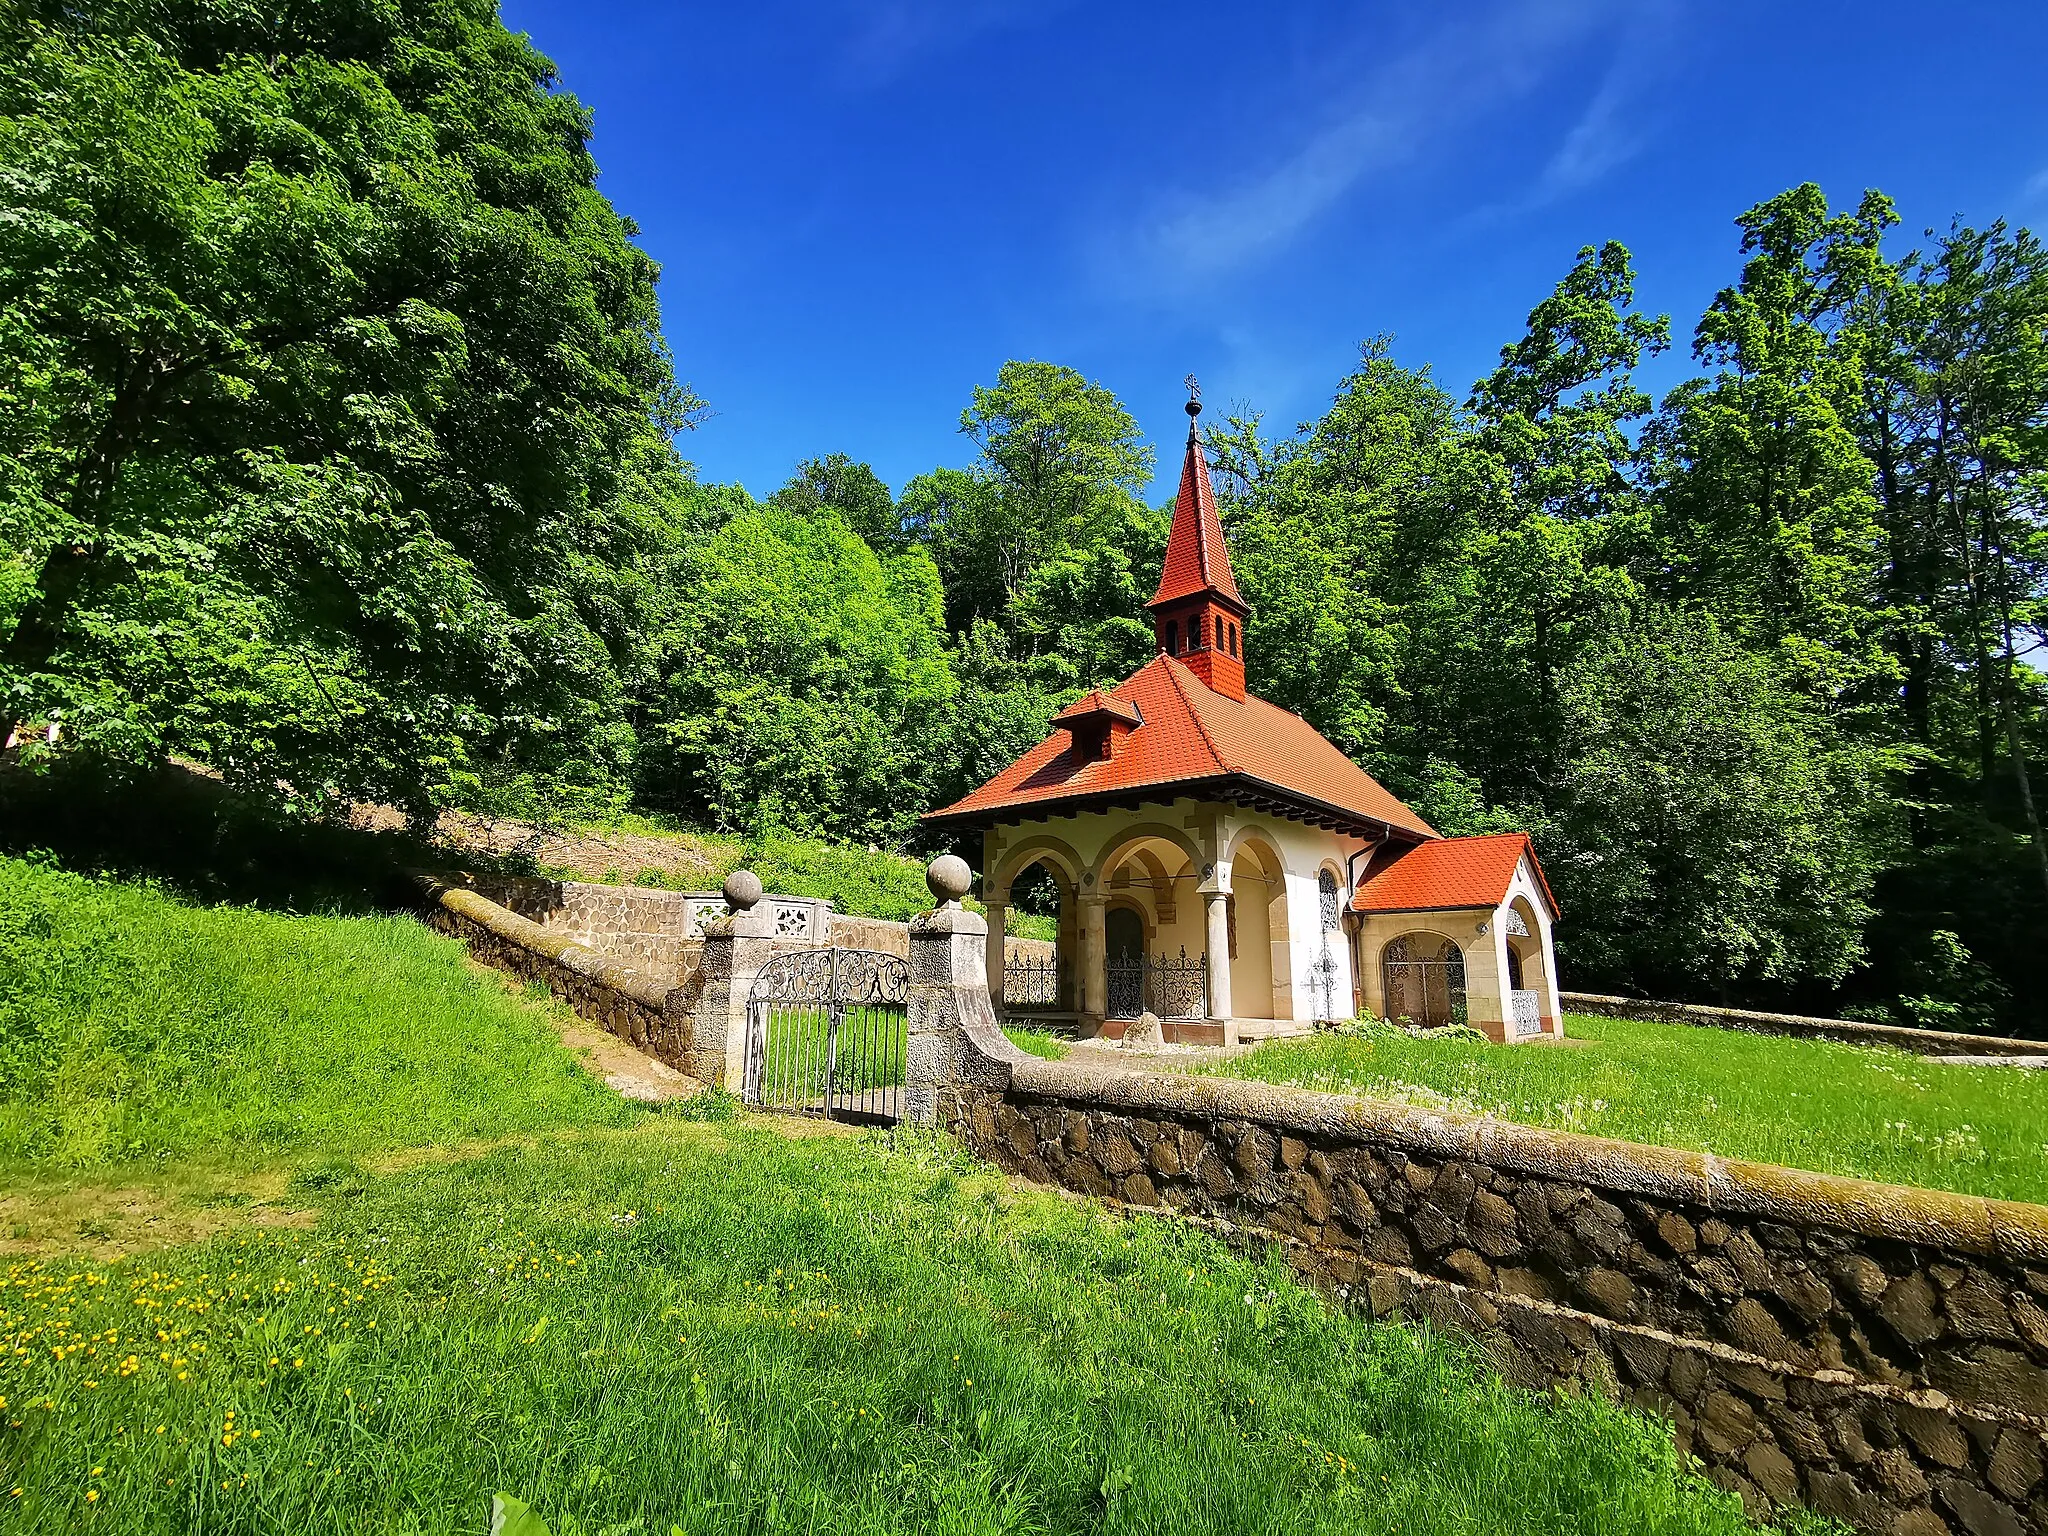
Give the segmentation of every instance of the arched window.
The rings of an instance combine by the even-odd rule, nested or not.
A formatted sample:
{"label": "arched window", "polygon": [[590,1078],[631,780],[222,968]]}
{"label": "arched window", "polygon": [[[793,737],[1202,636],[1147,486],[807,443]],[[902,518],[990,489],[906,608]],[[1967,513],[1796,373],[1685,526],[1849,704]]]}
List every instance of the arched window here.
{"label": "arched window", "polygon": [[1229,626],[1229,632],[1230,652],[1233,657],[1241,657],[1239,637],[1240,633],[1238,624],[1233,620]]}
{"label": "arched window", "polygon": [[1339,888],[1335,874],[1327,868],[1320,871],[1318,878],[1319,904],[1322,931],[1333,932],[1339,928]]}
{"label": "arched window", "polygon": [[1383,952],[1384,1009],[1387,1017],[1429,1027],[1466,1022],[1465,968],[1462,952],[1454,942],[1435,934],[1411,933],[1390,941]]}
{"label": "arched window", "polygon": [[1177,621],[1168,621],[1165,626],[1164,650],[1168,655],[1177,654],[1178,650],[1179,626]]}

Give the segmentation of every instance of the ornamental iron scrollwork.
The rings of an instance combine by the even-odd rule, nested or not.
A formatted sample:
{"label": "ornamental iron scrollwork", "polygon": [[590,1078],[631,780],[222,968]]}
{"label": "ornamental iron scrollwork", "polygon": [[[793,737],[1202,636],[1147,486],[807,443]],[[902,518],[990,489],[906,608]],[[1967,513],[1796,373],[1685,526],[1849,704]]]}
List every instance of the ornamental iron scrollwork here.
{"label": "ornamental iron scrollwork", "polygon": [[1003,1004],[1009,1008],[1053,1009],[1059,1005],[1061,988],[1061,966],[1056,954],[1041,958],[1020,955],[1007,958],[1004,968]]}
{"label": "ornamental iron scrollwork", "polygon": [[909,968],[906,959],[876,951],[832,948],[784,952],[771,957],[758,973],[749,993],[747,1049],[741,1095],[750,1104],[825,1116],[891,1122],[899,1118],[907,1065],[906,1007],[909,994]]}
{"label": "ornamental iron scrollwork", "polygon": [[1466,1023],[1467,1014],[1465,965],[1462,952],[1452,940],[1420,932],[1390,940],[1382,955],[1385,1017],[1428,1027]]}

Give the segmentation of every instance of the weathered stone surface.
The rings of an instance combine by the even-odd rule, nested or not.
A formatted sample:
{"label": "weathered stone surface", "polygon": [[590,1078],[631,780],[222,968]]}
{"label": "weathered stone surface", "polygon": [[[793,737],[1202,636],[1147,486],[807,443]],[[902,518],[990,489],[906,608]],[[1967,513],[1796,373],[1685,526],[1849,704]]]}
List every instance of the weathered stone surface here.
{"label": "weathered stone surface", "polygon": [[1461,1283],[1480,1290],[1489,1289],[1494,1283],[1494,1271],[1479,1254],[1468,1248],[1459,1248],[1442,1260],[1445,1271]]}
{"label": "weathered stone surface", "polygon": [[1743,1456],[1743,1467],[1749,1478],[1760,1490],[1776,1503],[1787,1504],[1796,1501],[1799,1490],[1798,1472],[1792,1460],[1775,1445],[1766,1440],[1760,1440],[1750,1446]]}
{"label": "weathered stone surface", "polygon": [[1283,1168],[1290,1171],[1300,1169],[1307,1160],[1308,1150],[1306,1143],[1297,1137],[1283,1136],[1280,1140],[1280,1160]]}
{"label": "weathered stone surface", "polygon": [[1148,1160],[1153,1170],[1162,1177],[1171,1178],[1179,1174],[1182,1167],[1177,1142],[1169,1137],[1153,1142],[1148,1151]]}
{"label": "weathered stone surface", "polygon": [[2017,1350],[1982,1344],[1965,1355],[1944,1355],[1930,1362],[1927,1375],[1934,1386],[1963,1401],[1997,1405],[2048,1417],[2048,1374]]}
{"label": "weathered stone surface", "polygon": [[1962,1477],[1943,1479],[1939,1487],[1940,1497],[1958,1524],[1972,1536],[2027,1536],[2027,1527],[2016,1510],[1982,1488]]}
{"label": "weathered stone surface", "polygon": [[1897,1425],[1908,1441],[1925,1457],[1936,1465],[1952,1469],[1964,1467],[1969,1462],[1969,1447],[1964,1435],[1952,1416],[1910,1404],[1900,1404],[1894,1414]]}
{"label": "weathered stone surface", "polygon": [[1398,1229],[1387,1227],[1375,1231],[1367,1241],[1366,1250],[1369,1256],[1380,1263],[1404,1267],[1410,1266],[1414,1258],[1406,1237]]}
{"label": "weathered stone surface", "polygon": [[1626,1275],[1604,1266],[1591,1269],[1579,1276],[1574,1285],[1574,1292],[1600,1314],[1623,1322],[1633,1320],[1637,1311],[1637,1294],[1635,1285]]}
{"label": "weathered stone surface", "polygon": [[1903,1503],[1917,1502],[1929,1492],[1929,1484],[1911,1455],[1901,1447],[1894,1446],[1876,1453],[1870,1465],[1870,1474],[1877,1483],[1896,1500]]}
{"label": "weathered stone surface", "polygon": [[2016,1337],[2005,1301],[1982,1274],[1970,1275],[1947,1291],[1942,1301],[1950,1324],[1960,1337],[1976,1340],[2010,1340]]}
{"label": "weathered stone surface", "polygon": [[1759,1429],[1755,1414],[1743,1400],[1725,1391],[1715,1390],[1709,1392],[1700,1405],[1695,1420],[1695,1439],[1714,1452],[1725,1455],[1742,1451],[1756,1439]]}
{"label": "weathered stone surface", "polygon": [[1151,1205],[1157,1203],[1157,1193],[1153,1181],[1143,1173],[1133,1173],[1124,1179],[1122,1186],[1122,1197],[1129,1203],[1140,1205]]}
{"label": "weathered stone surface", "polygon": [[2007,1427],[1999,1436],[1989,1465],[1988,1476],[1991,1486],[2016,1504],[2025,1499],[2042,1480],[2044,1460],[2043,1445],[2039,1436],[2017,1428]]}
{"label": "weathered stone surface", "polygon": [[1889,1528],[1889,1536],[1952,1536],[1951,1528],[1939,1515],[1925,1505],[1902,1512]]}
{"label": "weathered stone surface", "polygon": [[1656,1232],[1659,1239],[1670,1252],[1676,1255],[1688,1255],[1694,1253],[1698,1246],[1698,1236],[1692,1224],[1680,1212],[1666,1211],[1657,1216]]}
{"label": "weathered stone surface", "polygon": [[1939,1335],[1943,1327],[1934,1288],[1926,1276],[1914,1273],[1889,1284],[1877,1307],[1878,1315],[1906,1342],[1917,1345],[1931,1341]]}
{"label": "weathered stone surface", "polygon": [[1115,1178],[1134,1173],[1145,1161],[1130,1136],[1120,1128],[1113,1128],[1098,1138],[1093,1148],[1095,1158],[1104,1171]]}

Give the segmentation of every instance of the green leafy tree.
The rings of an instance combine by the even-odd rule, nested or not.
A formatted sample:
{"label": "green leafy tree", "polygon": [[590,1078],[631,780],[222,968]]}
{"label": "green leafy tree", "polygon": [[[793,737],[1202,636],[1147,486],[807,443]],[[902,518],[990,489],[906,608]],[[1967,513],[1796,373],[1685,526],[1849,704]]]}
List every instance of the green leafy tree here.
{"label": "green leafy tree", "polygon": [[15,5],[0,20],[0,159],[12,206],[0,226],[0,669],[0,726],[55,718],[68,744],[139,763],[185,752],[244,788],[315,804],[371,796],[423,813],[545,783],[600,802],[616,795],[632,750],[618,710],[633,605],[617,574],[635,565],[642,526],[612,513],[629,477],[676,476],[664,438],[691,418],[657,333],[653,266],[594,186],[586,113],[485,0],[406,1],[367,11],[170,4]]}
{"label": "green leafy tree", "polygon": [[907,544],[902,518],[890,489],[868,465],[837,453],[801,462],[792,478],[770,498],[775,504],[803,514],[829,507],[872,547],[883,554],[899,552]]}
{"label": "green leafy tree", "polygon": [[1153,459],[1133,419],[1114,394],[1071,369],[1038,361],[1004,363],[994,386],[978,386],[960,424],[980,455],[972,469],[922,477],[906,490],[906,522],[927,543],[945,578],[949,617],[956,631],[964,632],[979,618],[1005,619],[1037,566],[1052,557],[1103,542],[1105,527],[1113,531],[1152,472]]}
{"label": "green leafy tree", "polygon": [[860,839],[895,839],[933,798],[932,769],[956,686],[944,647],[943,600],[936,568],[921,550],[880,557],[829,508],[801,514],[773,504],[747,507],[686,547],[676,559],[671,617],[657,641],[662,682],[646,710],[638,783],[643,801],[719,827],[755,832],[784,830]]}

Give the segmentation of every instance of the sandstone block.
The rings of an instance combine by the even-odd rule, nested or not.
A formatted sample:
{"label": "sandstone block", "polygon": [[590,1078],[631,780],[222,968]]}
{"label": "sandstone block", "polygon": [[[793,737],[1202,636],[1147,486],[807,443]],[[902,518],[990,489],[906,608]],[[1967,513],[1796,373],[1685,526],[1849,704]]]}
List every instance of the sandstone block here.
{"label": "sandstone block", "polygon": [[1494,1271],[1479,1254],[1468,1248],[1458,1248],[1441,1261],[1446,1272],[1466,1286],[1481,1290],[1490,1289],[1494,1283]]}
{"label": "sandstone block", "polygon": [[1123,1180],[1121,1190],[1123,1198],[1129,1203],[1139,1205],[1155,1205],[1158,1199],[1156,1190],[1152,1180],[1142,1173],[1132,1173]]}
{"label": "sandstone block", "polygon": [[2016,1510],[1972,1482],[1957,1477],[1944,1480],[1940,1486],[1941,1499],[1958,1523],[1973,1536],[2027,1536],[2027,1528]]}
{"label": "sandstone block", "polygon": [[1774,1444],[1766,1440],[1757,1440],[1744,1454],[1743,1467],[1749,1479],[1773,1501],[1780,1504],[1787,1504],[1796,1500],[1799,1490],[1798,1472],[1792,1460]]}
{"label": "sandstone block", "polygon": [[1179,1174],[1182,1168],[1177,1141],[1173,1139],[1162,1139],[1153,1143],[1149,1149],[1148,1160],[1154,1171],[1161,1176],[1169,1178]]}
{"label": "sandstone block", "polygon": [[1367,1241],[1366,1250],[1369,1256],[1379,1263],[1404,1267],[1411,1266],[1413,1259],[1412,1251],[1405,1235],[1395,1228],[1383,1227],[1375,1231]]}
{"label": "sandstone block", "polygon": [[1999,1436],[1990,1462],[1989,1480],[1993,1488],[2016,1503],[2024,1499],[2042,1480],[2044,1459],[2042,1437],[2009,1426]]}
{"label": "sandstone block", "polygon": [[1943,1308],[1954,1331],[1962,1337],[1975,1340],[2009,1340],[2017,1337],[2004,1300],[1989,1278],[1979,1274],[1972,1274],[1948,1290],[1943,1299]]}
{"label": "sandstone block", "polygon": [[1574,1283],[1574,1292],[1595,1311],[1619,1321],[1632,1321],[1637,1311],[1637,1289],[1628,1277],[1617,1270],[1601,1266],[1589,1270],[1577,1277]]}
{"label": "sandstone block", "polygon": [[1925,1275],[1913,1274],[1892,1282],[1887,1288],[1876,1308],[1880,1317],[1906,1342],[1916,1345],[1927,1343],[1939,1335],[1943,1326],[1934,1289]]}
{"label": "sandstone block", "polygon": [[1893,1447],[1876,1453],[1869,1469],[1874,1480],[1899,1502],[1915,1503],[1927,1494],[1930,1485],[1911,1455],[1903,1447]]}
{"label": "sandstone block", "polygon": [[1656,1232],[1659,1239],[1670,1252],[1676,1255],[1687,1255],[1695,1252],[1698,1246],[1698,1236],[1692,1224],[1678,1212],[1667,1211],[1658,1217],[1656,1224]]}
{"label": "sandstone block", "polygon": [[1305,1143],[1299,1139],[1291,1136],[1283,1136],[1280,1140],[1280,1156],[1282,1167],[1290,1171],[1297,1170],[1303,1166],[1307,1159],[1308,1149]]}
{"label": "sandstone block", "polygon": [[2048,1416],[2048,1374],[2018,1351],[1988,1345],[1977,1346],[1968,1356],[1939,1356],[1930,1365],[1928,1374],[1932,1384],[1962,1401],[1996,1404],[2040,1416]]}
{"label": "sandstone block", "polygon": [[1889,1536],[1952,1536],[1951,1527],[1929,1507],[1921,1506],[1901,1513],[1889,1528]]}

